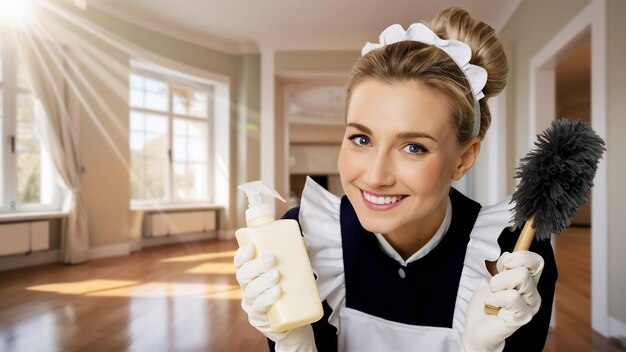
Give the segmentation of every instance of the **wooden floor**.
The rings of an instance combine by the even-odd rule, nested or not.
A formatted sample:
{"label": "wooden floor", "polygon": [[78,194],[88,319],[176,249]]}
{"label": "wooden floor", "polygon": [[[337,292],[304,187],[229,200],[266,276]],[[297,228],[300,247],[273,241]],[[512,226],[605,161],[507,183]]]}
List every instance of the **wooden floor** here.
{"label": "wooden floor", "polygon": [[[249,325],[239,305],[241,295],[234,277],[232,258],[236,245],[233,241],[206,241],[197,243],[146,249],[129,256],[99,260],[76,266],[56,264],[4,272],[0,272],[0,351],[249,351],[266,350],[265,340]],[[557,252],[560,274],[557,292],[557,329],[551,332],[545,351],[624,351],[591,331],[589,321],[589,230],[574,229],[557,240]]]}

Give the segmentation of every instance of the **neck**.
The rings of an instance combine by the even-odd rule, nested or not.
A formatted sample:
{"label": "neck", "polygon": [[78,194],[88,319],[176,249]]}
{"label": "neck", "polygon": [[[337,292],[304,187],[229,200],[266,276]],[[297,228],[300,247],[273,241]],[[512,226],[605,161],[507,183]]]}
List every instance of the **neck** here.
{"label": "neck", "polygon": [[448,201],[446,196],[439,206],[434,211],[424,218],[417,220],[387,234],[382,234],[389,243],[400,255],[405,261],[431,240],[443,222],[447,207]]}

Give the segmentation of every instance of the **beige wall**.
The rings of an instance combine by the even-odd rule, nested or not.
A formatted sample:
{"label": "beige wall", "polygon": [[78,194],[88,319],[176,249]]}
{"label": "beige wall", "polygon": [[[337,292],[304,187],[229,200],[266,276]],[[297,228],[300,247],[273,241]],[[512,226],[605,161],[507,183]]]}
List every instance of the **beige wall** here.
{"label": "beige wall", "polygon": [[348,74],[352,66],[360,56],[360,51],[348,50],[346,51],[280,51],[275,53],[275,70],[276,74],[293,73],[335,73],[339,72]]}
{"label": "beige wall", "polygon": [[[85,168],[82,183],[88,214],[91,247],[121,244],[127,243],[136,230],[136,220],[130,210],[130,176],[127,168],[130,164],[128,134],[128,86],[129,54],[116,49],[74,25],[66,24],[71,32],[80,37],[80,44],[72,49],[80,61],[81,71],[106,107],[99,106],[93,97],[86,100],[97,118],[96,123],[83,107],[80,113],[80,159]],[[258,111],[258,61],[255,55],[235,56],[174,39],[158,33],[123,21],[89,7],[84,11],[58,3],[68,11],[109,32],[164,58],[198,69],[228,77],[230,81],[231,113],[230,184],[237,185],[237,159],[245,159],[245,154],[238,154],[237,137],[238,119],[244,119]],[[226,219],[223,213],[220,222],[222,228],[233,228],[235,221],[236,212],[230,211]],[[238,88],[249,82],[251,87],[243,94],[245,101],[241,107],[237,101],[242,97]],[[230,187],[230,204],[235,205],[236,187]],[[244,81],[239,80],[242,72],[247,75]],[[56,16],[47,14],[51,19]],[[240,107],[243,113],[238,113]],[[248,114],[248,109],[254,112]]]}
{"label": "beige wall", "polygon": [[608,170],[608,237],[609,256],[608,260],[609,270],[609,314],[626,325],[626,277],[623,270],[626,266],[626,257],[623,252],[626,247],[626,219],[624,215],[626,207],[626,187],[624,183],[624,175],[626,175],[626,159],[623,155],[626,151],[626,139],[623,135],[626,131],[626,68],[624,64],[626,60],[626,43],[623,38],[626,31],[626,23],[624,19],[626,12],[626,2],[622,0],[608,0],[607,5],[607,79],[607,148],[606,159]]}
{"label": "beige wall", "polygon": [[590,0],[555,0],[547,1],[531,0],[522,2],[509,21],[498,35],[505,47],[510,66],[509,79],[507,85],[507,138],[509,142],[507,175],[511,175],[507,189],[508,194],[514,192],[514,181],[512,176],[519,159],[527,153],[528,148],[529,84],[529,63],[531,58],[566,24],[588,4]]}

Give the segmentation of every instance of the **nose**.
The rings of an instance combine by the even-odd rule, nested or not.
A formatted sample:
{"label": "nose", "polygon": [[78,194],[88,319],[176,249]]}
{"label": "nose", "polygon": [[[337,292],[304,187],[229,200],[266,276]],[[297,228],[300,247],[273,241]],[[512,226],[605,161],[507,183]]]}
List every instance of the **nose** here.
{"label": "nose", "polygon": [[373,189],[392,185],[395,181],[393,162],[392,158],[381,150],[373,156],[373,158],[368,165],[364,174],[363,182],[369,187]]}

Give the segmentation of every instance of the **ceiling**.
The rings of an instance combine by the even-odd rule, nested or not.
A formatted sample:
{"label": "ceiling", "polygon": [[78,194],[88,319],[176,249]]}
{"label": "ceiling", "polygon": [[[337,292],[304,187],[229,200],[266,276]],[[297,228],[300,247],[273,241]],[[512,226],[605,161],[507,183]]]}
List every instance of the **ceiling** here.
{"label": "ceiling", "polygon": [[87,7],[97,9],[149,29],[203,46],[231,53],[258,52],[266,49],[275,50],[307,50],[360,49],[366,41],[377,41],[379,33],[390,24],[399,23],[406,27],[414,22],[425,21],[433,17],[441,10],[451,6],[460,6],[466,9],[475,17],[488,23],[498,30],[505,24],[522,0],[442,0],[438,1],[424,0],[234,0],[82,0],[87,2]]}

